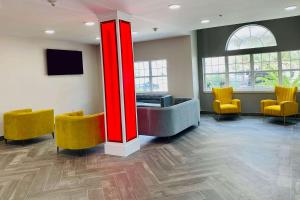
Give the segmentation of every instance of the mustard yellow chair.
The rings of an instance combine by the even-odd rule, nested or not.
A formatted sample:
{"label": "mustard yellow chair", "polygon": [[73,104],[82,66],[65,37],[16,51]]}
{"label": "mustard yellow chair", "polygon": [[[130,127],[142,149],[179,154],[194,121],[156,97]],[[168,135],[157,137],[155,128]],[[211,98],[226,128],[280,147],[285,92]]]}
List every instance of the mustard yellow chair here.
{"label": "mustard yellow chair", "polygon": [[213,88],[212,91],[215,99],[213,103],[213,108],[214,112],[218,115],[218,120],[220,117],[220,115],[229,114],[239,114],[241,111],[241,103],[239,99],[233,99],[233,89],[232,87],[228,87],[226,88]]}
{"label": "mustard yellow chair", "polygon": [[56,116],[55,121],[56,139],[57,149],[57,153],[59,152],[59,148],[67,149],[72,150],[79,150],[94,147],[99,144],[105,142],[104,113],[92,115],[86,115],[85,117],[83,111],[79,111],[77,112],[67,113],[60,115]]}
{"label": "mustard yellow chair", "polygon": [[272,116],[283,117],[284,123],[284,125],[286,121],[286,117],[299,114],[298,113],[298,104],[296,100],[297,87],[293,87],[289,88],[286,87],[276,86],[275,89],[276,100],[269,100],[271,99],[263,100],[261,102],[261,111],[264,116]]}
{"label": "mustard yellow chair", "polygon": [[54,138],[54,111],[53,109],[34,111],[31,109],[23,109],[21,110],[17,110],[5,113],[4,114],[4,137],[6,144],[8,140],[20,140],[24,141],[25,140],[34,138],[51,133]]}

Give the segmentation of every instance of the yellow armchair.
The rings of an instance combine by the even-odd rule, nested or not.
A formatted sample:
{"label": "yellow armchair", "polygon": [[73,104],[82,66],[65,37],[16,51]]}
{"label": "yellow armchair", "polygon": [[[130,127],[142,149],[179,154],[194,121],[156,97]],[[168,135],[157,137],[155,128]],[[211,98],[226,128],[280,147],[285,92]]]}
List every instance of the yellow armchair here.
{"label": "yellow armchair", "polygon": [[54,138],[54,113],[53,109],[34,111],[31,109],[24,109],[20,110],[17,110],[5,113],[3,117],[4,119],[4,139],[7,144],[7,140],[23,140],[35,138],[44,135],[51,133]]}
{"label": "yellow armchair", "polygon": [[233,88],[231,87],[227,87],[229,88],[213,88],[212,91],[215,99],[213,103],[213,111],[219,115],[224,114],[237,114],[241,112],[241,103],[239,99],[233,99]]}
{"label": "yellow armchair", "polygon": [[261,101],[261,110],[262,114],[272,116],[284,117],[284,124],[285,122],[285,117],[290,116],[298,114],[298,104],[296,100],[297,87],[288,88],[286,87],[276,86],[275,89],[276,100],[269,100],[269,99]]}
{"label": "yellow armchair", "polygon": [[86,115],[85,117],[83,111],[79,111],[77,112],[67,113],[60,115],[56,116],[55,120],[56,128],[56,136],[57,152],[59,152],[59,148],[67,149],[72,150],[77,150],[90,148],[95,146],[101,143],[105,142],[104,113],[92,115]]}

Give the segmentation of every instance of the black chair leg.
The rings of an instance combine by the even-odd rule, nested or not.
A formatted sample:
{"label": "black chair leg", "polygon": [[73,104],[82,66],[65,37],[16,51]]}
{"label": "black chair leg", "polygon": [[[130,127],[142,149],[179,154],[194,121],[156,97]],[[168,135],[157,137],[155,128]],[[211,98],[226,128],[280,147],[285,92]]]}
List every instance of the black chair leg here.
{"label": "black chair leg", "polygon": [[51,133],[53,138],[54,140],[54,132]]}
{"label": "black chair leg", "polygon": [[57,154],[59,154],[59,147],[57,145]]}

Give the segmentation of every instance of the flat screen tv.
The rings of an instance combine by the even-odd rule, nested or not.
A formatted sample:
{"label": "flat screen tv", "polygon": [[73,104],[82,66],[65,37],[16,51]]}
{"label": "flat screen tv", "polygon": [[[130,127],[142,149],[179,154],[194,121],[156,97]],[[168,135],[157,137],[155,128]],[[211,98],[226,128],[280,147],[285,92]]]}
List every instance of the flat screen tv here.
{"label": "flat screen tv", "polygon": [[79,74],[83,74],[83,67],[82,52],[80,51],[61,50],[55,49],[46,49],[47,65],[47,69],[48,75],[66,75]]}

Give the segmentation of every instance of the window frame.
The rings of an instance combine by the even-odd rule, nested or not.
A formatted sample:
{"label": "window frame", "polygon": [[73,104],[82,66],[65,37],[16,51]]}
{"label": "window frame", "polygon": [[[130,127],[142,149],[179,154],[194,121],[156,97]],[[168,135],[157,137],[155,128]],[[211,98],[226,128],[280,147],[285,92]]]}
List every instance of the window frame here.
{"label": "window frame", "polygon": [[[255,73],[268,72],[277,72],[278,74],[278,83],[279,85],[283,84],[283,73],[286,72],[292,72],[296,71],[300,73],[300,50],[290,50],[288,51],[280,51],[278,52],[274,51],[270,52],[252,53],[238,54],[222,56],[208,57],[206,57],[202,58],[202,70],[203,84],[202,91],[205,93],[212,93],[211,89],[207,89],[206,85],[206,65],[205,60],[206,58],[225,57],[225,73],[207,73],[210,74],[225,74],[225,82],[224,87],[228,87],[230,82],[229,81],[229,75],[232,74],[242,74],[247,72],[229,72],[229,57],[232,56],[237,56],[250,55],[250,60],[251,88],[244,88],[246,89],[237,88],[233,89],[238,93],[272,93],[273,91],[273,87],[268,88],[256,87],[255,86]],[[267,53],[276,53],[277,55],[277,63],[278,69],[276,70],[255,70],[254,67],[255,66],[254,59],[254,55],[257,54],[264,54]],[[283,63],[282,58],[282,53],[285,52],[292,52],[294,51],[298,51],[299,53],[299,68],[297,69],[283,69],[282,67]],[[292,59],[290,59],[291,63]],[[273,61],[268,61],[271,62]]]}
{"label": "window frame", "polygon": [[[203,79],[204,83],[207,83],[206,82],[206,75],[225,75],[225,87],[228,79],[227,73],[228,75],[228,68],[226,67],[227,65],[227,56],[218,56],[216,57],[209,57],[212,58],[217,58],[219,59],[224,57],[225,65],[225,71],[221,73],[206,73],[206,69],[205,62],[206,64],[205,59],[207,58],[203,58],[202,60],[203,66]],[[205,84],[205,88],[206,88],[206,84]],[[212,64],[211,66],[213,66]]]}
{"label": "window frame", "polygon": [[[283,76],[284,72],[298,72],[300,74],[300,50],[291,50],[289,51],[285,51],[279,52],[280,59],[281,71],[282,76],[281,77],[282,80],[281,80],[283,83]],[[289,52],[290,56],[289,62],[291,66],[292,61],[296,61],[292,59],[291,52],[295,52],[294,51],[298,52],[298,57],[299,55],[298,59],[295,59],[298,61],[298,65],[299,67],[296,69],[283,69],[283,63],[284,61],[282,59],[282,54],[286,52]],[[300,87],[300,83],[299,85],[296,86],[299,87]]]}
{"label": "window frame", "polygon": [[[134,74],[135,81],[136,83],[136,79],[141,78],[149,78],[150,87],[150,91],[146,91],[138,92],[136,89],[136,93],[139,94],[150,94],[165,93],[169,92],[168,77],[168,63],[167,59],[155,59],[151,60],[142,60],[136,61],[135,60],[134,65],[137,63],[146,62],[148,63],[149,70],[149,76],[136,76],[136,70]],[[153,74],[152,69],[153,69],[152,62],[156,62],[154,61],[165,61],[166,63],[166,75],[160,75],[162,76],[156,75],[151,75]],[[167,90],[165,91],[153,91],[153,78],[159,78],[161,77],[166,78],[167,82]],[[136,84],[135,82],[135,86],[136,88]]]}
{"label": "window frame", "polygon": [[[265,91],[273,91],[273,87],[260,87],[255,85],[255,78],[256,78],[255,74],[263,73],[274,72],[278,73],[278,83],[276,84],[281,84],[281,75],[280,70],[281,72],[280,65],[280,61],[279,52],[265,52],[263,53],[253,53],[252,55],[253,73],[252,75],[253,79],[252,81],[253,87],[252,87],[254,91],[258,90]],[[254,56],[258,54],[262,55],[260,56],[262,57],[264,53],[265,54],[277,54],[277,69],[271,70],[262,70],[264,69],[255,70],[255,66],[256,62],[254,60]],[[272,63],[269,56],[269,61],[268,59],[267,63]],[[261,60],[260,64],[264,63],[263,59],[261,58]],[[273,62],[275,62],[274,60]]]}
{"label": "window frame", "polygon": [[[251,54],[243,54],[241,55],[232,55],[226,56],[227,61],[226,65],[227,63],[228,73],[227,84],[225,85],[229,86],[230,84],[230,75],[233,74],[243,74],[248,73],[250,74],[250,78],[252,78],[252,73],[251,58]],[[246,56],[244,55],[249,56],[249,60],[250,68],[248,71],[236,71],[234,72],[230,71],[230,64],[233,64],[229,62],[229,57]],[[237,63],[235,57],[235,61],[234,63],[235,65],[240,64],[247,64],[242,61],[241,63]],[[238,90],[242,91],[246,91],[249,89],[247,88],[241,89],[243,88],[241,88]],[[251,85],[249,86],[252,87],[252,80],[250,80]],[[242,59],[243,61],[243,58]]]}
{"label": "window frame", "polygon": [[[233,31],[233,32],[229,37],[226,43],[225,50],[228,51],[237,51],[249,49],[263,48],[270,47],[274,47],[278,45],[276,38],[271,30],[264,26],[257,24],[249,24],[242,26]],[[262,28],[266,31],[265,32],[263,35],[266,33],[268,33],[273,37],[271,38],[275,41],[272,41],[276,44],[272,45],[264,45],[260,47],[254,47],[242,48],[240,47],[236,49],[229,49],[230,43],[234,37],[239,38],[240,40],[242,39],[235,35],[238,33],[238,32],[246,28],[249,28],[251,31],[251,27],[256,27],[254,26]],[[250,39],[252,36],[250,31],[250,33]],[[263,45],[263,41],[261,41],[262,43]]]}
{"label": "window frame", "polygon": [[[150,72],[151,74],[150,68],[151,70],[150,66],[150,62],[148,61],[136,61],[138,62],[134,62],[134,70],[135,86],[135,90],[137,91],[136,85],[137,79],[144,79],[148,78],[149,80],[150,85],[151,87],[151,83],[150,76],[151,75]],[[137,74],[135,67],[136,63],[148,63],[148,67],[149,75],[147,76],[146,77],[144,72],[144,76],[139,76],[135,75]],[[142,92],[144,93],[148,93],[148,92]],[[142,93],[140,92],[135,92],[138,93]],[[151,91],[151,88],[150,90],[149,92]]]}

